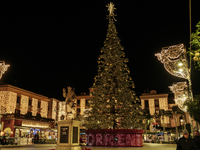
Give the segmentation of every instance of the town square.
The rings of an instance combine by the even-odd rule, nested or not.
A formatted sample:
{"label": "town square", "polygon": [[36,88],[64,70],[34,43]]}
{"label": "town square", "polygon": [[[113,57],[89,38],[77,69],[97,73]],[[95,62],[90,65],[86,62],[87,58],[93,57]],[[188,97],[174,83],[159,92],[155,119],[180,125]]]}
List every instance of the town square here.
{"label": "town square", "polygon": [[145,3],[125,1],[92,1],[88,0],[81,2],[68,0],[70,1],[8,2],[3,3],[2,30],[2,38],[0,42],[1,53],[0,58],[0,150],[18,149],[27,150],[31,149],[46,150],[99,150],[104,149],[108,150],[121,149],[156,150],[160,149],[169,150],[200,150],[200,92],[200,18],[198,14],[198,7],[200,3],[191,1],[181,2],[163,0],[163,2],[147,1]]}

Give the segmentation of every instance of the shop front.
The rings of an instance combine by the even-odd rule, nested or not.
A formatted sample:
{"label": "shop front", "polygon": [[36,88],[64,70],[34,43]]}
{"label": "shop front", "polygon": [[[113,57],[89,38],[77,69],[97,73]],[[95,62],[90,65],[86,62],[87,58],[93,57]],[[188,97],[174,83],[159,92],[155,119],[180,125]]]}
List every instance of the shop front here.
{"label": "shop front", "polygon": [[[51,129],[51,122],[46,122],[30,120],[24,120],[15,119],[11,120],[4,120],[4,130],[3,134],[6,136],[7,135],[10,137],[14,137],[18,139],[18,144],[24,145],[25,144],[42,143],[44,143],[46,139],[57,139],[57,130]],[[7,129],[6,133],[5,130],[5,129]],[[9,136],[8,134],[9,132]]]}

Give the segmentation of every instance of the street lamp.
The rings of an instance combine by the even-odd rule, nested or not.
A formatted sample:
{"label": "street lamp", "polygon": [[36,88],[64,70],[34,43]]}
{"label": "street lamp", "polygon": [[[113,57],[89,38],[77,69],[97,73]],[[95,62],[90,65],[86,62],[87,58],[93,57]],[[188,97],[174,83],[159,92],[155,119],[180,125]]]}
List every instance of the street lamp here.
{"label": "street lamp", "polygon": [[[159,53],[155,54],[160,62],[163,63],[165,69],[171,74],[177,77],[182,78],[188,80],[189,87],[186,82],[179,82],[175,83],[171,86],[169,86],[170,90],[174,93],[175,93],[175,101],[179,108],[185,112],[187,112],[187,108],[188,107],[184,106],[184,102],[188,99],[193,101],[193,96],[192,89],[191,78],[188,66],[186,48],[185,50],[184,44],[177,44],[179,45],[174,45],[162,48],[161,53]],[[191,118],[190,116],[191,126],[191,132],[193,135],[193,123]]]}

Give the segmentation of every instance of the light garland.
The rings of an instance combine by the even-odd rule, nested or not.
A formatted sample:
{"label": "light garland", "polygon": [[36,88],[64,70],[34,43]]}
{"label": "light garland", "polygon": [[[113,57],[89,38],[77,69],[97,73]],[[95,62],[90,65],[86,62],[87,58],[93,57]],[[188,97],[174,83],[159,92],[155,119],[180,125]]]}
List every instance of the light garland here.
{"label": "light garland", "polygon": [[62,114],[64,117],[64,121],[66,117],[66,109],[65,102],[59,102],[59,108],[58,117],[58,121],[62,120],[61,119]]}
{"label": "light garland", "polygon": [[173,83],[173,85],[168,87],[170,88],[170,90],[174,93],[175,97],[175,102],[182,111],[187,112],[187,108],[188,107],[184,106],[185,101],[188,99],[188,89],[187,82],[176,82],[178,83]]}
{"label": "light garland", "polygon": [[86,102],[86,100],[84,99],[80,99],[80,107],[81,109],[80,114],[83,115],[84,115],[85,108]]}
{"label": "light garland", "polygon": [[188,79],[190,78],[186,57],[186,49],[185,49],[183,44],[178,44],[180,45],[175,45],[164,48],[161,51],[161,53],[158,53],[154,55],[157,56],[158,60],[162,62],[160,63],[163,63],[165,68],[169,73],[173,75],[181,78]]}
{"label": "light garland", "polygon": [[164,109],[165,111],[168,110],[168,99],[166,98],[159,98],[159,107],[160,109]]}
{"label": "light garland", "polygon": [[35,116],[37,115],[38,103],[38,99],[32,98],[32,115]]}
{"label": "light garland", "polygon": [[29,97],[24,95],[21,95],[21,101],[20,108],[20,112],[23,116],[24,115],[27,113],[28,109],[28,107]]}
{"label": "light garland", "polygon": [[145,103],[143,99],[141,99],[141,108],[144,109],[145,109]]}
{"label": "light garland", "polygon": [[16,104],[17,97],[17,93],[12,92],[8,91],[0,91],[0,114],[10,113],[8,114],[10,114],[15,112]]}
{"label": "light garland", "polygon": [[152,117],[155,113],[155,106],[154,99],[149,99],[149,112],[151,116],[152,114]]}
{"label": "light garland", "polygon": [[[168,109],[168,99],[166,98],[159,98],[159,107],[160,109],[164,109],[166,112]],[[169,123],[169,116],[164,116],[164,123]],[[161,118],[161,123],[163,121]]]}
{"label": "light garland", "polygon": [[9,94],[8,100],[6,105],[7,113],[11,113],[9,114],[15,113],[16,104],[17,98],[17,93],[11,92],[9,90],[8,94]]}
{"label": "light garland", "polygon": [[48,102],[41,100],[41,108],[42,108],[40,113],[41,115],[41,117],[47,118],[48,110]]}
{"label": "light garland", "polygon": [[57,108],[57,103],[54,99],[53,101],[52,106],[52,119],[56,120],[56,116]]}

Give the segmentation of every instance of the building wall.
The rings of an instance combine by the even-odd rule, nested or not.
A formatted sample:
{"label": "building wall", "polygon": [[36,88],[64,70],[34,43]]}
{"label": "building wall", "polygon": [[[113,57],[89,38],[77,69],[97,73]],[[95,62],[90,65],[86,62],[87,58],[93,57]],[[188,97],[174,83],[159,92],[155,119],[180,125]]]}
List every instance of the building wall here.
{"label": "building wall", "polygon": [[[141,108],[144,109],[149,109],[149,112],[151,116],[154,116],[154,114],[159,112],[160,109],[164,109],[165,111],[169,110],[168,98],[168,94],[156,94],[158,93],[154,90],[153,90],[151,91],[149,92],[151,93],[145,93],[140,96],[141,102]],[[170,125],[170,120],[169,116],[164,116],[164,121],[165,125],[169,127]],[[157,108],[155,105],[155,100],[158,100],[159,105]],[[145,106],[145,101],[148,101],[148,107]],[[161,125],[162,127],[162,120],[160,120]]]}
{"label": "building wall", "polygon": [[[0,85],[0,113],[3,114],[10,114],[15,113],[15,109],[20,110],[20,114],[24,115],[28,113],[26,112],[32,112],[32,116],[36,116],[38,112],[39,114],[40,112],[41,116],[47,118],[48,110],[48,101],[50,101],[47,97],[31,92],[14,86],[7,84],[3,85]],[[38,107],[38,102],[41,104],[39,110]],[[30,106],[29,104],[30,102]]]}

